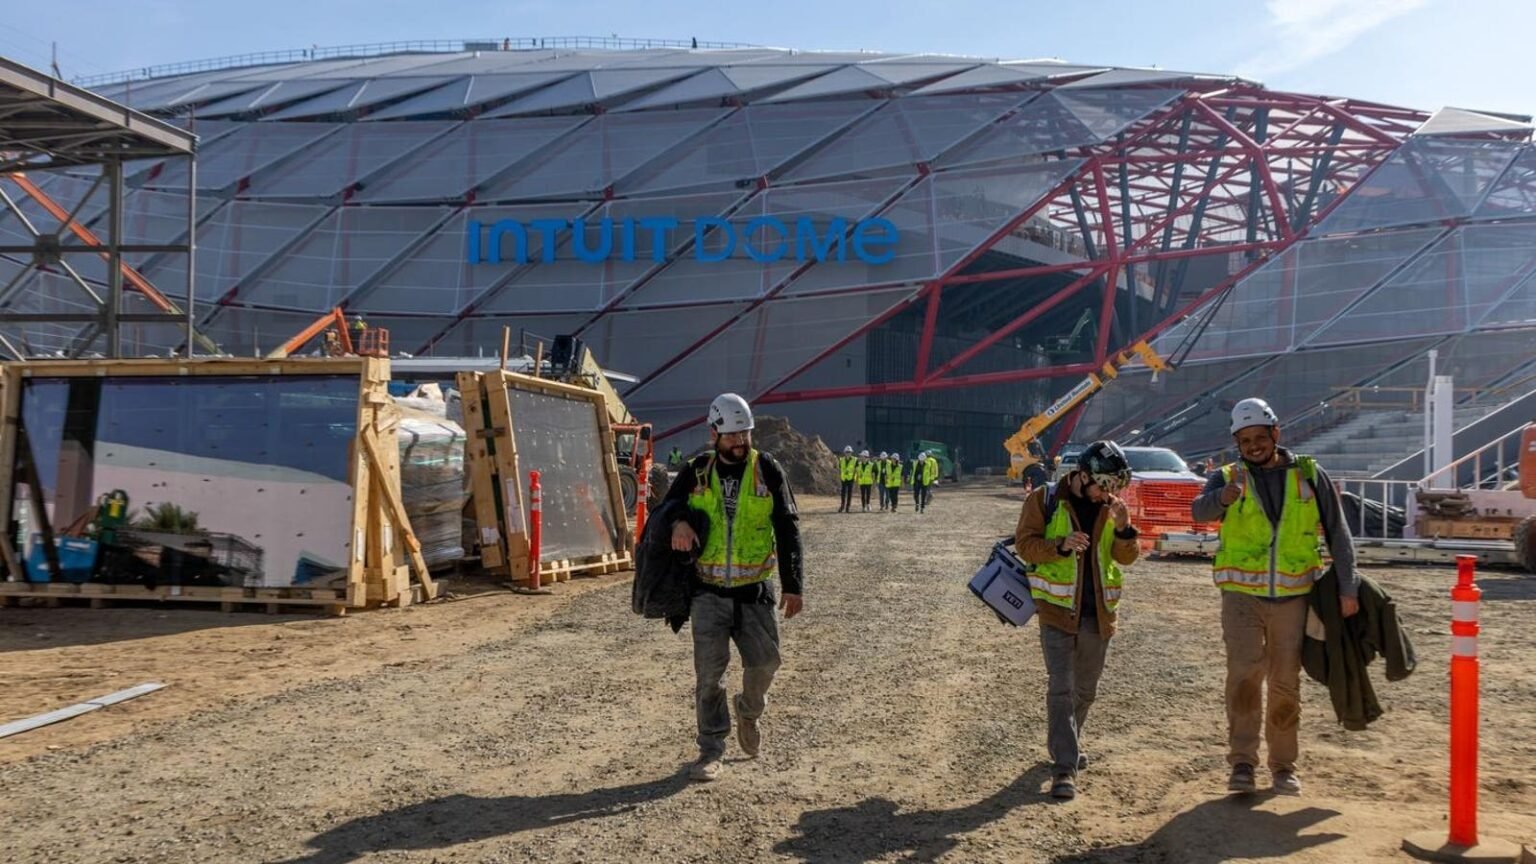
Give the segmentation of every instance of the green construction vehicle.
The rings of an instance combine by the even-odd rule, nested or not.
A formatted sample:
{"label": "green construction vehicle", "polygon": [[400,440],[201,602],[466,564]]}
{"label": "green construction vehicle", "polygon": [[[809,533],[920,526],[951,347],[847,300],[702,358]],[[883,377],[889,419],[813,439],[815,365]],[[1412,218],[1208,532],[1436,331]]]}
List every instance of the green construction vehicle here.
{"label": "green construction vehicle", "polygon": [[917,440],[910,443],[907,459],[909,464],[922,452],[928,452],[936,458],[939,464],[939,479],[953,482],[958,479],[958,464],[948,445],[940,442],[925,440]]}

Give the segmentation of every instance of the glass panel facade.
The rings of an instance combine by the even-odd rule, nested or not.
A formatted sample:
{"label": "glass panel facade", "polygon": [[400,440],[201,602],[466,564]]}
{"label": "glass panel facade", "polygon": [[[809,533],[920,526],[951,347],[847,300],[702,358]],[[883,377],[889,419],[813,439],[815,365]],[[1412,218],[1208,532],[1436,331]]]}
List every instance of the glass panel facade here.
{"label": "glass panel facade", "polygon": [[1474,214],[1474,219],[1491,219],[1528,216],[1536,212],[1536,146],[1528,144],[1521,148],[1520,153],[1493,186]]}
{"label": "glass panel facade", "polygon": [[952,166],[999,160],[1008,160],[1096,143],[1115,134],[1180,95],[1178,91],[1152,90],[1108,90],[1067,93],[1050,92],[1029,103],[1014,117],[995,126],[982,135],[939,160],[939,165]]}
{"label": "glass panel facade", "polygon": [[784,105],[754,105],[741,109],[700,136],[695,143],[677,148],[679,152],[665,164],[644,171],[617,186],[618,195],[701,188],[735,188],[746,182],[769,175],[775,168],[810,145],[829,136],[872,108],[868,100]]}
{"label": "glass panel facade", "polygon": [[437,201],[462,201],[468,192],[589,119],[585,117],[552,117],[517,120],[479,120],[463,124],[370,179],[353,200],[370,203]]}
{"label": "glass panel facade", "polygon": [[[341,127],[334,124],[302,123],[251,123],[201,149],[197,159],[198,174],[197,181],[199,190],[221,190],[298,151]],[[171,159],[158,175],[145,181],[147,187],[164,189],[187,188],[187,168],[183,159]]]}
{"label": "glass panel facade", "polygon": [[730,112],[719,109],[699,109],[667,112],[599,115],[584,126],[548,158],[487,185],[477,197],[484,201],[595,196],[636,168],[670,148],[676,146]]}
{"label": "glass panel facade", "polygon": [[334,211],[270,268],[239,290],[240,300],[258,305],[318,311],[331,309],[407,248],[426,231],[447,218],[453,212],[446,208],[410,207],[343,207]]}
{"label": "glass panel facade", "polygon": [[1434,223],[1468,215],[1478,206],[1487,191],[1521,151],[1520,144],[1498,141],[1466,141],[1442,138],[1411,138],[1386,161],[1352,187],[1347,197],[1315,230],[1320,234],[1354,232],[1393,226]]}
{"label": "glass panel facade", "polygon": [[242,196],[256,198],[328,198],[339,194],[348,187],[401,157],[455,125],[448,121],[404,121],[390,124],[349,124],[340,132],[312,146],[298,157],[285,161],[271,170],[256,175]]}
{"label": "glass panel facade", "polygon": [[[200,226],[197,235],[196,288],[199,301],[217,300],[282,247],[318,221],[330,207],[232,201]],[[142,272],[153,284],[179,287],[185,285],[186,256],[178,254],[158,256]]]}
{"label": "glass panel facade", "polygon": [[440,87],[454,80],[453,77],[436,76],[407,77],[371,79],[301,102],[269,116],[271,120],[297,119],[364,110],[368,107]]}
{"label": "glass panel facade", "polygon": [[508,98],[569,76],[567,72],[477,74],[455,80],[449,84],[409,98],[399,103],[368,114],[365,119],[370,121],[424,116],[442,112],[459,111],[501,99]]}

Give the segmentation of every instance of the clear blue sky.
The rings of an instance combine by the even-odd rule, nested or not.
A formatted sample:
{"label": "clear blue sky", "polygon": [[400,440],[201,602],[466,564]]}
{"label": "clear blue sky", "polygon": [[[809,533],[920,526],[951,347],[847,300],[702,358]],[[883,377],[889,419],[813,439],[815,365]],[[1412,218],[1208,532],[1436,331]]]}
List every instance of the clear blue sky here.
{"label": "clear blue sky", "polygon": [[1426,109],[1444,106],[1536,114],[1536,69],[1530,44],[1536,33],[1536,2],[1529,0],[1106,0],[1095,3],[1028,0],[752,0],[708,3],[673,0],[274,0],[74,0],[68,3],[12,2],[0,20],[0,54],[44,68],[55,40],[65,77],[265,50],[417,39],[499,38],[506,36],[607,35],[733,41],[806,49],[866,49],[952,53],[1011,59],[1057,57],[1069,61],[1244,74],[1277,89],[1361,98]]}

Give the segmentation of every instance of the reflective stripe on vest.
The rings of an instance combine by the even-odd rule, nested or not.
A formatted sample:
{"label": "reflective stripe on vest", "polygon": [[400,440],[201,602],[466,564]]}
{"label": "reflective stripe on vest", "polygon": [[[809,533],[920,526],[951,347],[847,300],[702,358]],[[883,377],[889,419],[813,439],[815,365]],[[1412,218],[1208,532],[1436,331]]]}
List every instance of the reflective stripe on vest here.
{"label": "reflective stripe on vest", "polygon": [[719,475],[712,456],[705,472],[697,472],[694,490],[689,495],[689,506],[704,513],[709,521],[709,530],[698,560],[698,573],[703,582],[724,587],[752,584],[770,579],[776,573],[776,548],[772,523],[773,499],[758,469],[759,454],[754,448],[749,454],[737,500],[734,518],[727,519]]}
{"label": "reflective stripe on vest", "polygon": [[1243,463],[1222,466],[1223,483],[1231,484],[1238,471],[1247,474],[1244,495],[1225,511],[1220,528],[1220,544],[1213,567],[1213,581],[1223,590],[1271,598],[1295,597],[1307,594],[1324,567],[1319,544],[1320,512],[1311,481],[1315,476],[1314,462],[1308,457],[1297,457],[1296,464],[1287,469],[1284,486],[1285,494],[1277,533],[1257,495],[1252,477]]}
{"label": "reflective stripe on vest", "polygon": [[[1079,568],[1078,554],[1074,552],[1066,558],[1037,565],[1029,576],[1032,597],[1063,608],[1076,611]],[[1096,548],[1099,559],[1099,592],[1106,610],[1113,613],[1120,602],[1123,588],[1123,573],[1112,557],[1113,533],[1106,521],[1105,529],[1100,535]],[[1058,542],[1075,531],[1067,503],[1059,501],[1045,532],[1046,539]]]}

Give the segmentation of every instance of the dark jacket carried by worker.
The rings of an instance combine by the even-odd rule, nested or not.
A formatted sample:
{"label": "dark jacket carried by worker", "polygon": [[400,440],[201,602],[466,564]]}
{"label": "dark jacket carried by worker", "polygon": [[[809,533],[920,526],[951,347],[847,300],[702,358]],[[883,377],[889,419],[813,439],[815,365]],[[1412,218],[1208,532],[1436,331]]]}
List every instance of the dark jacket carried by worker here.
{"label": "dark jacket carried by worker", "polygon": [[708,532],[708,519],[700,512],[689,508],[684,501],[669,500],[663,503],[649,519],[636,553],[636,574],[632,584],[632,611],[646,618],[665,619],[676,633],[689,618],[697,553],[682,553],[671,549],[672,526],[680,519],[686,520],[703,541]]}
{"label": "dark jacket carried by worker", "polygon": [[1315,584],[1309,595],[1310,610],[1321,620],[1324,638],[1318,639],[1314,627],[1309,627],[1303,646],[1303,667],[1311,678],[1328,687],[1337,719],[1348,730],[1361,731],[1383,714],[1366,668],[1378,655],[1384,657],[1387,681],[1399,681],[1411,674],[1416,665],[1415,653],[1391,596],[1378,584],[1368,577],[1360,576],[1359,614],[1345,619],[1340,608],[1338,580],[1331,567]]}

